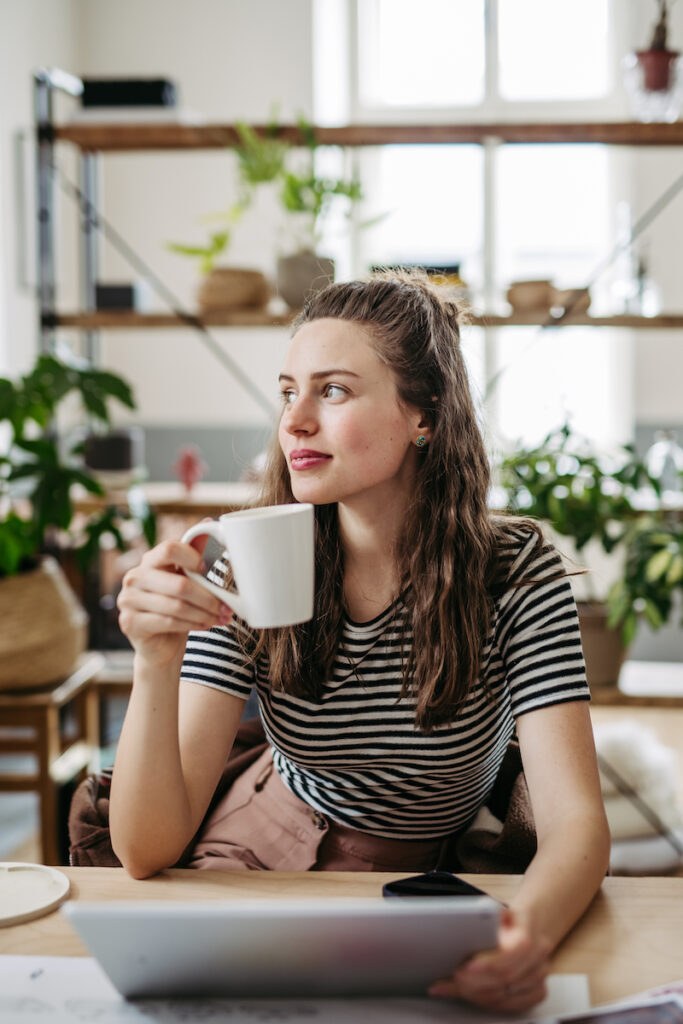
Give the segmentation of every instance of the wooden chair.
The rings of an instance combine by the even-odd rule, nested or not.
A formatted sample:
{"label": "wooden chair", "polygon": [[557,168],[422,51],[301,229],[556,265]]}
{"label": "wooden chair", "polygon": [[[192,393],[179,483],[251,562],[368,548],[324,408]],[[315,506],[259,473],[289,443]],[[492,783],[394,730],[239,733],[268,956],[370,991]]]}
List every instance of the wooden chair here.
{"label": "wooden chair", "polygon": [[[32,754],[36,763],[35,771],[25,772],[0,771],[0,792],[37,792],[39,797],[41,854],[43,863],[53,866],[60,863],[60,834],[66,831],[66,820],[60,821],[58,811],[59,787],[96,768],[96,762],[99,745],[99,698],[92,682],[103,665],[103,657],[95,652],[82,655],[69,677],[47,688],[0,691],[0,754]],[[63,729],[66,721],[69,726],[68,733]]]}

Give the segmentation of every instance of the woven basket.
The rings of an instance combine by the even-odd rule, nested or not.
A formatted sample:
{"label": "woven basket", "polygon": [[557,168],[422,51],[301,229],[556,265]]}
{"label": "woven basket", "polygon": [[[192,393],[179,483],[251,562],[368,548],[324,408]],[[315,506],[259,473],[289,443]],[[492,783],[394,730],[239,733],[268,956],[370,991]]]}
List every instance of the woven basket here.
{"label": "woven basket", "polygon": [[264,274],[256,270],[240,268],[215,268],[203,278],[197,293],[198,304],[201,314],[250,308],[264,308],[268,303],[270,291],[267,279]]}
{"label": "woven basket", "polygon": [[87,615],[69,586],[59,564],[52,558],[46,556],[35,570],[0,579],[0,690],[16,690],[47,685],[67,676],[87,644]]}

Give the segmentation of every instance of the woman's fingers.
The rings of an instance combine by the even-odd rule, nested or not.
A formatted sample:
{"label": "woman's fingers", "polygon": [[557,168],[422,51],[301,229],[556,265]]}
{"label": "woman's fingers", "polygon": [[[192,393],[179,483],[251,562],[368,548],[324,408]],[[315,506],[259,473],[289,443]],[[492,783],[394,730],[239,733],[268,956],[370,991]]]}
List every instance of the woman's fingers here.
{"label": "woman's fingers", "polygon": [[125,606],[131,611],[163,616],[175,620],[189,629],[206,628],[221,622],[230,621],[232,614],[229,608],[215,598],[205,606],[200,606],[173,595],[154,591],[131,590]]}
{"label": "woman's fingers", "polygon": [[118,600],[121,626],[124,632],[150,636],[157,632],[187,632],[193,629],[205,629],[216,624],[227,624],[233,619],[233,612],[228,606],[207,589],[178,570],[178,565],[193,572],[203,569],[201,554],[189,545],[166,541],[146,553],[139,566],[126,573]]}
{"label": "woman's fingers", "polygon": [[190,544],[184,544],[177,541],[165,540],[144,554],[140,565],[174,570],[179,568],[196,572],[202,572],[204,567],[202,551],[198,550]]}
{"label": "woman's fingers", "polygon": [[533,935],[526,922],[509,910],[502,912],[498,948],[477,954],[455,971],[452,978],[440,980],[430,988],[430,995],[465,999],[480,1006],[493,1009],[525,1010],[541,1001],[547,992],[545,983],[551,946],[543,937]]}
{"label": "woman's fingers", "polygon": [[150,568],[143,570],[134,570],[124,578],[124,587],[135,592],[147,594],[151,593],[163,595],[181,601],[208,613],[217,615],[224,604],[216,595],[198,583],[183,574],[173,573],[160,569]]}
{"label": "woman's fingers", "polygon": [[429,995],[440,998],[447,998],[464,1000],[485,1009],[510,1012],[519,1012],[531,1009],[543,1001],[547,994],[546,976],[520,986],[508,985],[484,991],[472,991],[452,979],[445,979],[430,987]]}

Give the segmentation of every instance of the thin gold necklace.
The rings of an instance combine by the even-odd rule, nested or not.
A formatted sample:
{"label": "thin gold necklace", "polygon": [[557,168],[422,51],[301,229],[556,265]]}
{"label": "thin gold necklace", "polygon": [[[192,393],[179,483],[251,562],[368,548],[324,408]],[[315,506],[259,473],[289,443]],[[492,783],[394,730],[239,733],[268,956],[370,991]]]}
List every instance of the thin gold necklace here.
{"label": "thin gold necklace", "polygon": [[[358,660],[354,660],[351,656],[344,641],[343,631],[340,641],[341,650],[351,667],[350,671],[339,680],[334,681],[337,683],[344,683],[354,674],[359,684],[363,685],[363,682],[358,674],[358,668],[376,647],[380,641],[385,635],[389,626],[394,623],[399,607],[404,607],[402,597],[404,595],[400,594],[392,603],[394,607],[392,613],[384,624],[381,630],[368,648]],[[347,612],[347,619],[352,622],[349,617]]]}

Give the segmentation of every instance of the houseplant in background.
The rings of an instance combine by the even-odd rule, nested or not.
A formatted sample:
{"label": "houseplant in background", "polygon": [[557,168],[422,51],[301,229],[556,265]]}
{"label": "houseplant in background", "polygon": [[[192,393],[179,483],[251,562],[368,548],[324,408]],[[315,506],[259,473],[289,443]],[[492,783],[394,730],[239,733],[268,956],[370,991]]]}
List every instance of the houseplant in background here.
{"label": "houseplant in background", "polygon": [[337,198],[345,198],[350,212],[352,205],[362,199],[361,183],[354,177],[327,176],[318,172],[316,156],[319,144],[313,127],[303,118],[299,116],[298,123],[304,144],[303,148],[292,148],[283,168],[280,199],[291,226],[291,240],[288,244],[294,246],[294,251],[280,256],[277,263],[277,290],[291,308],[296,309],[301,307],[310,291],[334,280],[335,267],[332,259],[319,253],[321,224]]}
{"label": "houseplant in background", "polygon": [[558,535],[570,538],[580,554],[590,541],[595,541],[604,553],[618,559],[618,576],[605,593],[591,592],[592,575],[587,572],[588,599],[578,603],[589,681],[594,684],[616,683],[622,662],[642,617],[656,631],[674,614],[674,594],[683,590],[683,524],[679,516],[662,509],[660,483],[629,445],[608,454],[599,452],[566,425],[548,434],[538,447],[522,447],[498,460],[496,478],[507,510],[545,520]]}
{"label": "houseplant in background", "polygon": [[237,156],[238,172],[238,197],[226,210],[206,217],[214,226],[205,245],[169,243],[168,248],[175,252],[198,260],[202,278],[197,295],[200,314],[207,315],[239,309],[264,308],[268,302],[270,291],[267,279],[261,270],[218,264],[231,245],[233,230],[252,205],[257,191],[260,186],[279,180],[283,172],[287,144],[278,138],[277,118],[272,114],[264,134],[259,136],[251,126],[241,122],[235,126],[241,143],[231,151]]}
{"label": "houseplant in background", "polygon": [[634,115],[639,120],[644,122],[661,121],[673,122],[678,118],[683,94],[683,63],[679,51],[671,49],[669,43],[669,12],[675,0],[656,0],[658,16],[647,48],[628,54],[624,59],[624,81]]}
{"label": "houseplant in background", "polygon": [[[74,513],[73,489],[77,484],[93,495],[103,495],[102,485],[81,463],[82,442],[69,443],[57,433],[54,417],[77,397],[86,418],[106,426],[110,422],[109,403],[114,399],[129,408],[135,408],[131,390],[122,378],[107,372],[61,360],[51,355],[40,355],[32,369],[17,381],[0,378],[0,425],[8,435],[7,453],[0,456],[0,689],[45,685],[66,675],[87,643],[87,617],[56,558],[68,550],[83,571],[98,552],[101,538],[108,533],[122,550],[126,547],[121,531],[121,521],[132,516],[128,509],[105,505],[78,527]],[[146,506],[136,512],[148,543],[154,543],[155,523]]]}
{"label": "houseplant in background", "polygon": [[235,127],[241,142],[232,150],[237,158],[238,196],[225,212],[212,215],[209,219],[220,227],[212,231],[205,245],[170,244],[168,248],[180,254],[198,259],[204,278],[198,293],[200,311],[203,315],[240,308],[264,307],[268,299],[268,281],[260,271],[217,265],[231,243],[234,228],[253,204],[258,190],[263,186],[274,186],[284,216],[283,235],[283,252],[277,259],[276,278],[277,291],[291,309],[300,309],[311,290],[334,279],[334,260],[319,253],[321,226],[336,199],[346,200],[349,207],[363,198],[360,183],[356,178],[323,174],[319,172],[319,146],[313,126],[301,116],[297,121],[301,142],[294,144],[281,138],[276,112],[272,112],[265,131],[257,132],[249,125],[239,121]]}

